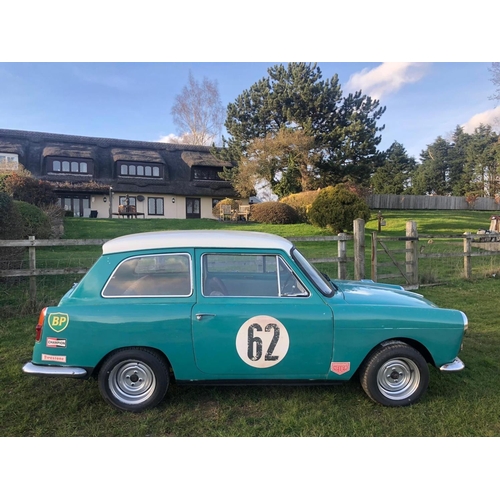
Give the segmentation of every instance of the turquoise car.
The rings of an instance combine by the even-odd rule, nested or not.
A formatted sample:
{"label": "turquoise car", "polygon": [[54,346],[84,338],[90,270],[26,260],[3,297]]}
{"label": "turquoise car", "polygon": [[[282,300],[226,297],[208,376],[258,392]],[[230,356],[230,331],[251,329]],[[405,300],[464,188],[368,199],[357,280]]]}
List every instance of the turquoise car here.
{"label": "turquoise car", "polygon": [[113,239],[104,244],[102,255],[81,281],[65,294],[57,306],[42,309],[36,331],[36,338],[32,360],[22,367],[26,374],[82,378],[96,377],[103,398],[118,409],[136,412],[156,406],[161,402],[173,380],[178,384],[335,384],[359,376],[362,388],[373,401],[388,406],[404,406],[417,402],[425,393],[429,380],[429,364],[444,372],[460,371],[465,366],[458,357],[469,321],[462,311],[439,308],[419,294],[405,291],[402,287],[365,281],[336,281],[317,271],[287,239],[259,232],[206,230],[202,231],[168,231],[134,234]]}

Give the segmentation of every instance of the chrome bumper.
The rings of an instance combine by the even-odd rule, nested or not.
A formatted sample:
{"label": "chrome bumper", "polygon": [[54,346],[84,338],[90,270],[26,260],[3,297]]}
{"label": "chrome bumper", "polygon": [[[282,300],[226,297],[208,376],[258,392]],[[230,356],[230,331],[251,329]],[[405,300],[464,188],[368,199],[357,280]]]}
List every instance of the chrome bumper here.
{"label": "chrome bumper", "polygon": [[22,368],[24,373],[32,375],[45,376],[55,376],[77,378],[84,378],[88,376],[87,370],[79,367],[56,366],[36,365],[28,361]]}
{"label": "chrome bumper", "polygon": [[448,372],[454,372],[459,371],[465,368],[465,366],[463,362],[457,357],[456,357],[453,362],[443,365],[440,368],[441,371]]}

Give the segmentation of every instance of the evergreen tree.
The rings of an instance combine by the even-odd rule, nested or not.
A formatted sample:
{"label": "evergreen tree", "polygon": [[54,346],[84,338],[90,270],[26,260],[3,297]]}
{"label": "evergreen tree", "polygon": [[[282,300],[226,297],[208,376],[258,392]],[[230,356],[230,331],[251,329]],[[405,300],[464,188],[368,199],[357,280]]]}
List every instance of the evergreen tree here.
{"label": "evergreen tree", "polygon": [[430,194],[445,195],[450,193],[449,178],[451,163],[451,144],[440,136],[432,144],[427,146],[427,149],[421,152],[421,163],[415,172],[412,182],[412,194]]}
{"label": "evergreen tree", "polygon": [[396,141],[395,141],[384,154],[384,160],[381,166],[377,168],[371,179],[371,185],[374,192],[378,194],[401,194],[407,190],[410,184],[410,180],[416,167],[416,161],[413,157],[409,157],[404,146]]}
{"label": "evergreen tree", "polygon": [[463,182],[465,192],[476,192],[483,196],[494,196],[500,192],[500,154],[499,135],[488,125],[480,125],[470,137],[465,150]]}
{"label": "evergreen tree", "polygon": [[360,182],[368,181],[379,154],[377,147],[381,139],[377,134],[384,128],[376,124],[386,109],[379,106],[379,102],[358,92],[343,97],[337,74],[325,80],[317,64],[291,63],[287,66],[277,65],[268,69],[268,77],[263,78],[239,95],[234,102],[228,105],[225,126],[230,135],[228,139],[222,139],[225,147],[220,156],[239,165],[254,140],[274,137],[283,129],[301,130],[313,139],[311,156],[315,155],[315,163],[307,170],[312,182],[307,183],[319,187],[336,183],[348,178]]}

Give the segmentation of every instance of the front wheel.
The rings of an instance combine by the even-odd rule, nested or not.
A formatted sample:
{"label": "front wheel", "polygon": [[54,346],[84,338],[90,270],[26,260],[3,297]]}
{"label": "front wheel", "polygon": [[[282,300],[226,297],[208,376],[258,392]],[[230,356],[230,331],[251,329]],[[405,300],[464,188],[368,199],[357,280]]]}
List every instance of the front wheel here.
{"label": "front wheel", "polygon": [[136,412],[151,408],[159,404],[167,392],[169,384],[169,376],[168,367],[164,361],[153,352],[145,349],[135,348],[137,349],[122,349],[111,355],[104,363],[99,372],[98,383],[101,394],[106,401],[116,408],[127,411]]}
{"label": "front wheel", "polygon": [[402,342],[392,342],[381,346],[373,352],[361,367],[360,378],[363,389],[372,400],[386,406],[406,406],[416,403],[426,391],[429,383],[429,371],[427,363],[423,357],[417,350]]}

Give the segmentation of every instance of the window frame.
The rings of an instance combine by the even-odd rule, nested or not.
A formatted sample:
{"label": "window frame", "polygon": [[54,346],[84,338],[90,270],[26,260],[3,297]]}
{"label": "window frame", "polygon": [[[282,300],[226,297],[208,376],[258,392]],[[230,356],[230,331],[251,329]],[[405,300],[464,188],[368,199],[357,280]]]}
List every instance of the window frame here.
{"label": "window frame", "polygon": [[[186,219],[197,219],[201,218],[201,214],[202,208],[201,198],[197,197],[186,197],[185,199],[186,206],[185,204],[186,214]],[[198,200],[199,212],[194,212],[188,213],[188,204],[192,202],[193,204]]]}
{"label": "window frame", "polygon": [[[152,215],[163,216],[165,215],[165,202],[164,197],[148,197],[147,200],[148,211],[148,215]],[[155,201],[155,211],[153,214],[150,210],[150,203],[151,199]],[[158,213],[158,206],[157,204],[160,199],[162,203],[161,206],[162,210],[161,213]]]}
{"label": "window frame", "polygon": [[[213,299],[224,298],[267,299],[306,299],[312,296],[310,289],[298,275],[290,266],[284,257],[280,254],[266,253],[230,252],[215,252],[205,252],[200,256],[201,266],[201,278],[200,289],[202,297]],[[274,257],[276,266],[276,281],[278,294],[276,295],[206,295],[205,285],[206,287],[206,276],[208,272],[206,258],[211,255],[216,255],[223,256],[226,261],[232,256],[267,257]],[[282,295],[281,284],[280,260],[300,284],[307,294],[297,295]],[[271,274],[263,271],[262,274]]]}
{"label": "window frame", "polygon": [[[146,298],[187,298],[192,297],[194,292],[193,271],[193,260],[191,254],[188,252],[174,252],[170,253],[160,253],[150,254],[134,255],[122,260],[118,263],[102,288],[100,295],[105,299],[124,299],[131,298],[135,299]],[[178,294],[174,295],[149,294],[119,295],[105,295],[106,288],[123,264],[132,260],[137,259],[157,257],[168,257],[171,256],[188,256],[189,283],[190,289],[189,294],[183,295]]]}
{"label": "window frame", "polygon": [[215,181],[220,181],[225,182],[225,180],[221,178],[218,174],[223,172],[223,167],[205,166],[193,166],[191,172],[191,180],[198,181],[208,181],[212,182]]}
{"label": "window frame", "polygon": [[[116,162],[117,177],[131,177],[136,178],[159,179],[164,179],[164,171],[165,165],[160,163],[136,161],[123,161],[121,160]],[[123,173],[124,166],[128,173]],[[137,171],[141,166],[141,174]],[[132,169],[134,173],[131,173]],[[150,172],[149,176],[147,172]]]}
{"label": "window frame", "polygon": [[[70,157],[56,156],[46,157],[46,169],[48,174],[65,175],[79,175],[92,176],[94,173],[94,162],[92,158]],[[59,164],[59,170],[55,170],[54,166],[57,161]],[[63,169],[63,163],[68,163],[67,171]],[[75,162],[77,165],[77,170],[73,170]],[[82,169],[82,164],[86,165],[85,169]]]}

